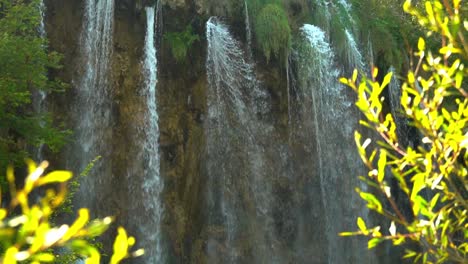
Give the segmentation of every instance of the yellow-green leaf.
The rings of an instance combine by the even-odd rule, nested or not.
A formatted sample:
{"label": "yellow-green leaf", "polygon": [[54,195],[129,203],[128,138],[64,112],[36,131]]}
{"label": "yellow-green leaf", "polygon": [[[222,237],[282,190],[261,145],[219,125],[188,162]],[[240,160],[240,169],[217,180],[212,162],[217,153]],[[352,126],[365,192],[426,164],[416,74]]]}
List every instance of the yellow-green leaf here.
{"label": "yellow-green leaf", "polygon": [[69,171],[54,171],[50,173],[39,179],[38,184],[40,186],[47,184],[54,183],[66,182],[67,181],[72,177],[72,173]]}
{"label": "yellow-green leaf", "polygon": [[357,221],[357,225],[358,227],[361,231],[362,232],[365,234],[367,234],[368,233],[366,225],[364,220],[360,217],[358,217]]}
{"label": "yellow-green leaf", "polygon": [[421,36],[418,41],[418,47],[419,51],[424,51],[425,49],[425,41]]}
{"label": "yellow-green leaf", "polygon": [[380,153],[380,154],[378,162],[378,172],[377,176],[378,182],[382,182],[384,178],[385,172],[385,168],[387,161],[387,154],[385,150],[382,150]]}
{"label": "yellow-green leaf", "polygon": [[88,209],[84,208],[83,208],[78,211],[78,217],[62,238],[62,241],[66,241],[68,240],[76,234],[85,226],[89,219],[89,213]]}
{"label": "yellow-green leaf", "polygon": [[125,230],[123,227],[119,227],[118,230],[118,234],[114,242],[113,249],[113,254],[111,258],[111,264],[116,264],[118,263],[126,257],[128,250],[128,238]]}

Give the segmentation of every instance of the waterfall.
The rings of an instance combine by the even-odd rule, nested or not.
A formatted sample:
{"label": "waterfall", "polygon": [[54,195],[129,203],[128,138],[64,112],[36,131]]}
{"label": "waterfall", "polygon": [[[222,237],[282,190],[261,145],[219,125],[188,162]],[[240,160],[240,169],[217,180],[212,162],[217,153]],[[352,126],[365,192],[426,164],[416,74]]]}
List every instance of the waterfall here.
{"label": "waterfall", "polygon": [[79,106],[81,114],[80,123],[78,129],[79,141],[82,145],[86,158],[84,164],[92,160],[95,156],[100,155],[100,146],[99,142],[105,143],[102,138],[104,131],[110,124],[109,76],[110,70],[110,60],[112,49],[113,23],[114,0],[87,0],[85,4],[85,13],[83,29],[81,40],[84,71],[78,83],[79,94],[80,98]]}
{"label": "waterfall", "polygon": [[247,49],[247,55],[250,61],[251,59],[252,61],[252,34],[251,30],[250,19],[247,1],[249,0],[244,0],[245,11],[245,29],[246,33]]}
{"label": "waterfall", "polygon": [[[163,210],[160,195],[163,188],[163,184],[160,175],[159,133],[157,105],[157,51],[155,43],[155,34],[157,26],[155,22],[161,14],[161,1],[158,1],[157,7],[146,7],[146,32],[144,48],[143,70],[145,79],[144,88],[141,95],[146,99],[143,117],[144,119],[142,127],[137,128],[136,144],[141,149],[135,158],[139,161],[131,164],[128,173],[130,200],[131,207],[128,221],[136,230],[136,235],[139,239],[139,243],[145,250],[145,255],[138,260],[146,263],[165,263],[161,243],[161,232],[160,227]],[[141,168],[143,168],[143,175],[141,175]]]}
{"label": "waterfall", "polygon": [[[41,115],[45,114],[47,110],[46,105],[47,92],[42,90],[34,89],[32,92],[32,102],[33,108],[36,114]],[[46,7],[43,1],[40,1],[38,7],[40,14],[40,21],[38,29],[38,33],[40,37],[44,39],[47,38],[47,35],[45,27],[45,23]],[[43,153],[44,145],[42,142],[34,151],[34,158],[36,162],[40,162],[45,159]],[[44,50],[48,47],[44,46]],[[39,125],[43,126],[44,124],[42,123]]]}
{"label": "waterfall", "polygon": [[83,22],[80,40],[79,68],[75,78],[72,82],[73,89],[72,94],[75,98],[72,106],[72,120],[74,120],[74,138],[67,151],[67,159],[68,165],[78,175],[85,170],[89,163],[100,156],[101,158],[94,166],[90,175],[80,180],[80,188],[75,197],[76,207],[88,207],[91,211],[96,212],[101,216],[115,214],[115,209],[106,202],[97,201],[96,196],[105,197],[109,200],[113,193],[111,186],[113,177],[111,156],[113,147],[111,140],[113,131],[111,111],[112,104],[111,89],[109,81],[110,77],[113,29],[114,0],[86,0],[85,5]]}
{"label": "waterfall", "polygon": [[253,71],[253,66],[244,59],[245,55],[240,46],[239,42],[233,38],[226,26],[216,18],[212,16],[206,24],[206,32],[208,43],[206,66],[209,84],[207,97],[208,107],[208,115],[205,125],[207,152],[206,158],[208,175],[207,190],[208,230],[223,230],[223,234],[210,233],[208,240],[208,256],[215,263],[244,263],[249,261],[248,257],[243,252],[248,249],[253,252],[254,262],[261,263],[275,260],[274,254],[270,252],[274,243],[272,209],[272,198],[270,180],[266,178],[268,174],[264,159],[266,149],[262,144],[264,133],[268,133],[270,128],[257,118],[257,114],[264,110],[264,93],[261,89]]}
{"label": "waterfall", "polygon": [[39,3],[39,9],[41,18],[40,21],[38,30],[41,37],[46,37],[45,21],[46,7],[43,0],[41,0]]}
{"label": "waterfall", "polygon": [[[315,26],[306,24],[301,29],[303,43],[298,49],[296,58],[299,100],[298,104],[300,116],[297,126],[304,129],[298,132],[298,140],[302,140],[306,151],[316,164],[310,177],[319,179],[312,180],[308,188],[312,206],[311,210],[323,210],[324,218],[317,218],[314,222],[325,231],[325,237],[316,238],[326,245],[326,250],[320,258],[318,262],[337,263],[368,263],[368,254],[354,243],[336,236],[341,231],[355,229],[355,219],[351,216],[362,206],[357,196],[349,187],[358,185],[357,175],[364,171],[352,142],[354,130],[358,128],[359,113],[353,109],[353,98],[350,91],[336,81],[342,73],[335,67],[335,54],[326,39],[325,31]],[[323,202],[321,206],[315,202],[319,200]],[[321,185],[318,191],[317,184]],[[314,135],[311,139],[309,135]],[[365,248],[365,244],[360,246]]]}
{"label": "waterfall", "polygon": [[364,67],[363,58],[356,42],[352,33],[347,29],[345,29],[346,41],[347,49],[346,47],[347,65],[350,69],[357,69],[360,71],[364,70]]}

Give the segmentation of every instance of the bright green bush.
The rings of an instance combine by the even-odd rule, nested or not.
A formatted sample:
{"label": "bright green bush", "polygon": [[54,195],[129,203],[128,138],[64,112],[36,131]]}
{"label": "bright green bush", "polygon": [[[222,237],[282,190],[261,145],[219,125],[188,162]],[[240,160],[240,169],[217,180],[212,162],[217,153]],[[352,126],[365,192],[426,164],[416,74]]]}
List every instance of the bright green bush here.
{"label": "bright green bush", "polygon": [[[15,178],[12,167],[8,167],[7,174],[11,199],[9,206],[0,208],[0,263],[14,264],[18,263],[50,263],[56,261],[58,257],[53,253],[53,249],[62,248],[67,252],[74,252],[73,256],[79,256],[84,259],[90,264],[100,264],[100,254],[98,250],[89,240],[100,235],[107,230],[112,221],[111,216],[103,219],[97,219],[90,221],[88,209],[83,208],[78,211],[78,218],[70,225],[55,226],[50,220],[55,210],[61,206],[67,197],[66,183],[72,178],[72,173],[68,171],[54,171],[42,176],[49,163],[43,162],[37,168],[34,162],[28,161],[29,174],[26,178],[23,187],[19,189],[15,182]],[[135,239],[127,235],[126,230],[119,226],[117,236],[114,243],[114,252],[111,258],[111,264],[116,264],[127,257],[143,255],[143,250],[138,250],[129,254],[129,250],[135,243]],[[33,190],[43,188],[45,195],[36,204],[30,204],[30,196]],[[57,188],[50,184],[60,184]]]}
{"label": "bright green bush", "polygon": [[282,60],[286,60],[291,44],[291,30],[288,21],[287,15],[284,9],[280,6],[276,4],[268,4],[262,8],[255,21],[255,34],[257,45],[266,57],[268,61],[272,55]]}
{"label": "bright green bush", "polygon": [[199,40],[199,36],[193,33],[192,25],[188,25],[184,31],[178,32],[168,32],[164,34],[164,39],[169,43],[173,57],[179,62],[184,61],[187,55],[187,52],[194,42]]}
{"label": "bright green bush", "polygon": [[[381,136],[376,147],[370,147],[371,139],[361,140],[362,135],[357,132],[355,137],[361,157],[369,171],[368,175],[359,177],[369,186],[369,191],[356,190],[367,203],[368,208],[384,216],[388,221],[388,225],[371,227],[359,216],[357,223],[359,231],[342,233],[342,235],[363,235],[369,237],[368,247],[372,248],[386,239],[396,245],[405,244],[406,253],[405,258],[412,258],[419,263],[468,263],[468,94],[465,78],[468,74],[466,66],[468,57],[468,44],[466,40],[468,25],[460,0],[445,1],[433,0],[424,2],[424,11],[420,11],[407,0],[404,5],[404,10],[413,16],[426,31],[428,35],[436,35],[440,41],[437,50],[432,51],[427,48],[425,38],[419,38],[416,56],[418,60],[414,69],[409,70],[406,81],[403,85],[401,99],[402,115],[419,131],[420,139],[414,147],[401,145],[396,132],[395,116],[383,112],[384,99],[382,92],[391,79],[391,74],[386,75],[382,83],[376,82],[377,70],[373,69],[372,79],[357,80],[357,72],[349,79],[340,80],[355,90],[358,96],[356,104],[366,118],[360,122]],[[399,191],[408,203],[409,212],[394,196],[398,191],[392,188],[391,181],[397,181]],[[419,246],[419,251],[407,245],[415,242]]]}

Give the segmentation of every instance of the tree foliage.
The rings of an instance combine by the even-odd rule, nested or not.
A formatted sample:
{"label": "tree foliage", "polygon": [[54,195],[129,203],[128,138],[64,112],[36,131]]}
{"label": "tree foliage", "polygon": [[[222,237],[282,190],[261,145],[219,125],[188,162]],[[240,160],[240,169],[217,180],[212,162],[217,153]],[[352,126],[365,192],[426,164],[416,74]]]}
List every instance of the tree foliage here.
{"label": "tree foliage", "polygon": [[[468,70],[465,66],[468,58],[468,46],[466,40],[468,28],[468,22],[460,0],[446,1],[432,0],[423,2],[422,10],[412,5],[410,1],[404,2],[404,10],[413,16],[426,31],[428,36],[435,36],[439,41],[439,48],[433,51],[429,50],[423,37],[419,39],[415,55],[418,60],[417,65],[407,73],[406,81],[402,86],[401,104],[403,116],[418,130],[419,138],[414,146],[403,146],[396,131],[395,115],[383,113],[384,98],[382,93],[392,77],[391,73],[386,75],[381,83],[375,80],[378,70],[373,68],[372,79],[363,78],[358,80],[356,71],[351,79],[340,80],[357,92],[358,98],[356,104],[366,117],[360,123],[380,134],[377,148],[370,147],[371,138],[362,142],[362,135],[356,131],[356,142],[362,159],[369,170],[368,175],[360,177],[373,191],[356,190],[367,203],[368,208],[384,216],[389,221],[386,227],[371,227],[360,217],[357,222],[359,231],[342,233],[342,235],[363,235],[369,237],[368,247],[371,248],[385,240],[392,241],[394,245],[413,242],[419,245],[419,251],[407,246],[405,258],[413,258],[415,262],[430,263],[468,263],[468,237],[468,96],[465,78],[468,74]],[[399,190],[409,205],[407,211],[403,203],[399,203],[394,194],[398,192],[392,188],[391,181],[396,181]]]}
{"label": "tree foliage", "polygon": [[64,89],[64,84],[57,80],[48,80],[48,69],[59,68],[61,56],[54,52],[47,52],[47,40],[38,33],[41,20],[39,1],[0,0],[0,169],[5,172],[6,164],[22,162],[27,154],[27,147],[36,146],[46,144],[51,151],[56,151],[64,144],[66,135],[70,133],[62,128],[58,128],[53,125],[53,120],[45,113],[39,114],[34,112],[31,103],[32,91],[58,91]]}
{"label": "tree foliage", "polygon": [[[54,262],[57,258],[53,251],[54,249],[61,248],[67,252],[72,252],[86,260],[86,263],[99,264],[101,256],[97,248],[89,242],[89,239],[99,236],[107,230],[112,221],[111,216],[103,219],[97,219],[90,221],[89,211],[85,208],[78,210],[78,217],[69,225],[54,226],[50,220],[55,210],[61,206],[67,197],[66,183],[72,178],[72,173],[68,171],[53,171],[43,175],[49,163],[43,162],[37,168],[34,162],[28,161],[29,174],[26,178],[23,186],[19,189],[15,182],[13,168],[9,167],[7,171],[7,177],[11,197],[9,206],[0,208],[0,263],[14,264],[19,262],[36,263],[47,263]],[[138,250],[129,254],[130,249],[135,243],[135,238],[129,237],[123,228],[119,227],[117,236],[114,243],[114,252],[109,263],[116,264],[127,257],[143,255],[143,250]],[[35,205],[30,203],[32,191],[42,187],[44,195]],[[57,189],[50,185],[59,184]]]}

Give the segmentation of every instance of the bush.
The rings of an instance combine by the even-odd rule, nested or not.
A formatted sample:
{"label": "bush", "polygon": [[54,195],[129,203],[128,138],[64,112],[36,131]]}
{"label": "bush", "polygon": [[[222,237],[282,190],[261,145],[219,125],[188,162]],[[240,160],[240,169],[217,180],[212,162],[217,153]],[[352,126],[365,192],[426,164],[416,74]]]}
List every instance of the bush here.
{"label": "bush", "polygon": [[164,39],[169,42],[171,48],[171,52],[173,56],[176,60],[178,62],[185,60],[188,50],[194,42],[199,40],[199,36],[193,33],[192,25],[188,25],[184,31],[178,32],[168,32],[164,34]]}
{"label": "bush", "polygon": [[[426,1],[424,14],[406,0],[403,9],[417,19],[421,26],[427,30],[427,36],[437,34],[440,41],[438,51],[432,52],[427,49],[424,38],[419,39],[418,50],[415,54],[418,59],[415,69],[408,72],[406,81],[403,85],[401,100],[402,114],[419,132],[420,138],[415,147],[401,145],[396,132],[395,116],[384,113],[382,92],[393,76],[387,73],[381,84],[376,81],[377,69],[372,69],[372,80],[364,78],[358,82],[356,71],[351,79],[340,80],[358,93],[357,105],[367,119],[361,121],[363,125],[377,132],[380,137],[377,147],[370,149],[370,138],[361,143],[361,136],[357,131],[355,136],[361,158],[369,170],[368,176],[359,177],[376,192],[357,191],[367,203],[368,208],[384,216],[388,221],[388,231],[380,226],[370,228],[361,217],[356,221],[360,231],[342,233],[342,235],[363,235],[369,237],[368,247],[371,248],[386,240],[392,241],[394,245],[406,244],[405,258],[413,258],[415,262],[428,263],[468,263],[468,237],[468,125],[468,96],[465,78],[468,74],[465,66],[468,56],[468,46],[465,39],[468,29],[468,21],[463,17],[466,13],[461,8],[461,0],[446,1],[442,3],[438,0]],[[400,192],[409,205],[409,212],[405,212],[405,207],[394,198],[396,192]],[[420,250],[415,250],[408,246],[408,242],[417,243]],[[398,191],[392,186],[391,181],[396,181]]]}
{"label": "bush", "polygon": [[[72,173],[68,171],[54,171],[42,176],[49,163],[43,162],[37,168],[34,162],[28,161],[29,174],[25,180],[24,185],[21,189],[17,189],[13,168],[9,167],[7,171],[7,177],[11,198],[10,206],[0,208],[0,263],[14,264],[18,262],[39,263],[56,261],[60,256],[56,256],[52,250],[62,248],[66,252],[71,252],[86,259],[86,263],[100,264],[100,254],[97,248],[88,241],[100,235],[107,230],[112,221],[111,217],[89,221],[89,209],[83,208],[78,211],[78,218],[70,225],[54,226],[50,220],[56,209],[61,206],[66,199],[67,195],[66,183],[71,179]],[[130,254],[129,250],[135,243],[135,238],[127,236],[126,230],[119,226],[117,236],[114,243],[114,251],[110,263],[115,264],[126,258],[143,254],[143,250],[138,250]],[[35,204],[30,204],[31,193],[38,188],[44,188],[44,196]],[[50,184],[60,184],[57,188],[51,187]]]}
{"label": "bush", "polygon": [[291,30],[289,26],[287,15],[283,8],[276,4],[268,4],[262,8],[255,21],[255,30],[256,42],[268,61],[272,55],[273,55],[282,60],[286,60],[291,44]]}

